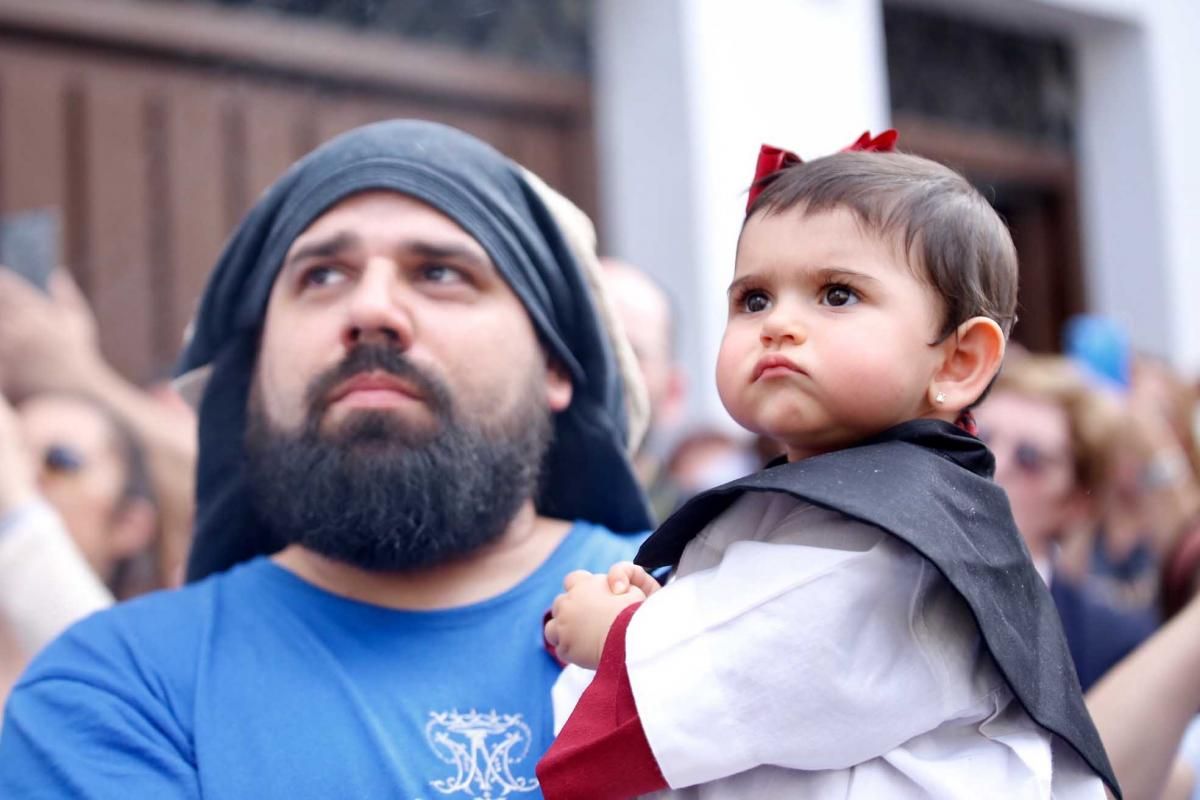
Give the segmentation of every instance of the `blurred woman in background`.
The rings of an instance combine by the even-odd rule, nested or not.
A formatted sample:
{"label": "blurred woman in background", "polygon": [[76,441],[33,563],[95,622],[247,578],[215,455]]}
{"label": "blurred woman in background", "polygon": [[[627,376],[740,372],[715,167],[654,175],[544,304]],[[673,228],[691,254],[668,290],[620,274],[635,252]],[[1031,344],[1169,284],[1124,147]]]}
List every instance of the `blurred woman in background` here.
{"label": "blurred woman in background", "polygon": [[1096,587],[1086,569],[1068,568],[1061,554],[1082,541],[1090,548],[1092,534],[1112,507],[1118,437],[1125,415],[1112,398],[1095,391],[1068,359],[1027,355],[1006,364],[992,391],[976,413],[980,434],[996,456],[996,479],[1009,496],[1017,526],[1056,603],[1080,680],[1085,690],[1154,631],[1158,620],[1153,612],[1124,609],[1108,601]]}

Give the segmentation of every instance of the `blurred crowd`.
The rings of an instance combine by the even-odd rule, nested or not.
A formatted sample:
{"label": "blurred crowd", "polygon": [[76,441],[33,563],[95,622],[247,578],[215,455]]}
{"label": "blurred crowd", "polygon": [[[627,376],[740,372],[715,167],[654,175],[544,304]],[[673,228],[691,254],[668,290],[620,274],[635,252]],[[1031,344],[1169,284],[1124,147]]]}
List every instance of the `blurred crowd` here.
{"label": "blurred crowd", "polygon": [[65,271],[56,274],[45,292],[0,267],[0,702],[30,657],[74,620],[114,602],[178,583],[190,536],[196,426],[192,411],[167,386],[137,387],[122,377],[101,356],[95,322],[83,296]]}
{"label": "blurred crowd", "polygon": [[[1200,449],[1197,442],[1197,386],[1157,357],[1131,352],[1120,330],[1104,320],[1090,320],[1069,339],[1066,356],[1034,355],[1012,346],[1001,375],[975,413],[979,434],[996,456],[996,481],[1007,491],[1018,528],[1055,601],[1079,675],[1119,771],[1126,751],[1108,735],[1144,736],[1135,758],[1144,759],[1147,742],[1157,745],[1162,759],[1176,759],[1164,796],[1191,797],[1198,760],[1183,732],[1196,709],[1177,695],[1179,680],[1200,694],[1200,656],[1170,643],[1140,649],[1173,618],[1188,628],[1159,640],[1200,641],[1187,614],[1200,580]],[[58,273],[45,293],[0,268],[0,703],[30,656],[73,621],[114,602],[179,584],[189,542],[195,457],[195,414],[167,382],[146,388],[132,385],[103,360],[88,305],[67,274]],[[754,471],[779,454],[771,442],[748,440],[728,427],[695,424],[687,418],[687,382],[678,357],[679,332],[669,291],[633,265],[606,259],[603,274],[645,379],[651,414],[651,428],[636,458],[637,472],[660,520],[697,492]],[[1143,685],[1144,693],[1131,701],[1130,685]],[[1158,668],[1159,686],[1142,684]],[[1175,725],[1161,716],[1173,704]]]}

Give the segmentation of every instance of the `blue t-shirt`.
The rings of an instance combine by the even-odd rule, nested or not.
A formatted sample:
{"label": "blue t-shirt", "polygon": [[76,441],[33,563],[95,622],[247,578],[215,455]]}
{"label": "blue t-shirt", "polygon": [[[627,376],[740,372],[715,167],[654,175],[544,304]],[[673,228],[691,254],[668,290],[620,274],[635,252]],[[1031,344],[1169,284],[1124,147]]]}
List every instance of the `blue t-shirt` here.
{"label": "blue t-shirt", "polygon": [[543,647],[542,619],[568,572],[578,568],[601,571],[633,554],[642,537],[620,536],[590,524],[576,523],[551,557],[517,587],[484,602],[451,610],[397,611],[345,599],[320,590],[263,557],[183,589],[154,594],[95,615],[74,626],[37,658],[11,694],[0,739],[0,797],[25,798],[384,798],[402,800],[540,797],[533,767],[553,739],[550,689],[560,669]]}

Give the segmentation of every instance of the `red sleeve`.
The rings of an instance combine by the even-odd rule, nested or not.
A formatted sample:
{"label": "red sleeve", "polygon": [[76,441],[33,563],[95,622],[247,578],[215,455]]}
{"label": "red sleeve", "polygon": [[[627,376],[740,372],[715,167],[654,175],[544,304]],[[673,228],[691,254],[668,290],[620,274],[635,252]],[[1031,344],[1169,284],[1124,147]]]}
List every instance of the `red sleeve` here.
{"label": "red sleeve", "polygon": [[536,773],[546,800],[620,800],[668,788],[648,743],[638,715],[625,662],[626,631],[638,603],[623,610],[610,628],[595,677],[583,694],[558,737],[537,766]]}

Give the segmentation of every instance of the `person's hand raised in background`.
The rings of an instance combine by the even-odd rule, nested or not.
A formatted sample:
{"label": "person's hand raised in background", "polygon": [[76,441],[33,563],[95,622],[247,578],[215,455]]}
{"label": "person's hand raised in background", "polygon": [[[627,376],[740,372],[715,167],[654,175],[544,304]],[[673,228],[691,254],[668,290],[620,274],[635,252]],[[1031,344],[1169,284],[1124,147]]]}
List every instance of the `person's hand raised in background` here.
{"label": "person's hand raised in background", "polygon": [[49,294],[41,291],[12,271],[0,265],[0,391],[15,401],[42,391],[59,390],[88,390],[108,369],[99,351],[95,319],[83,295],[65,269],[56,270],[49,280]]}

